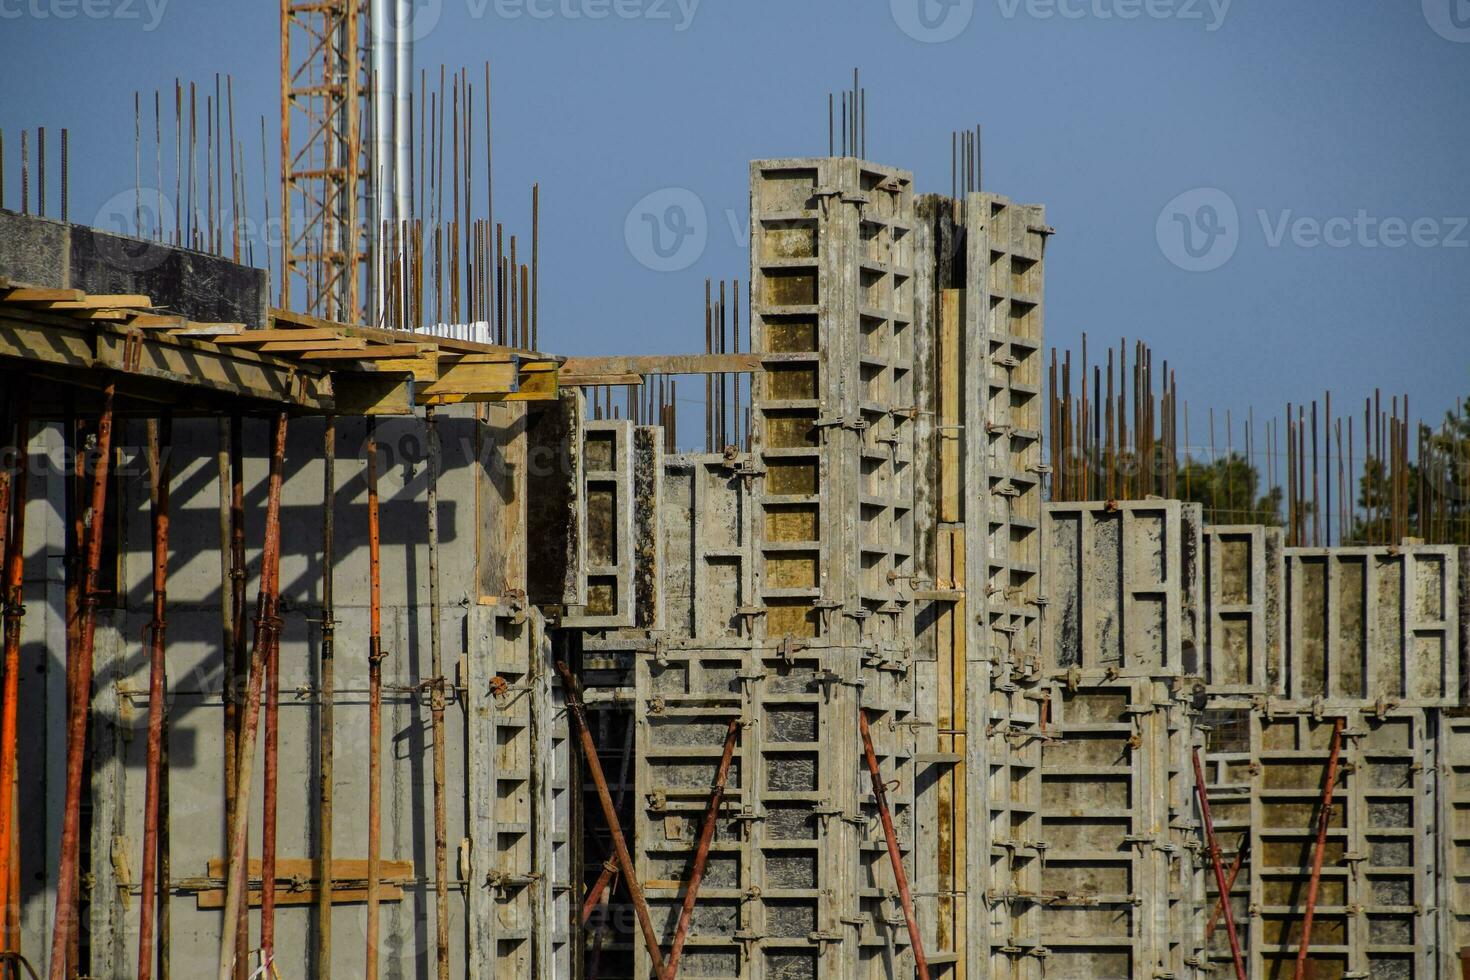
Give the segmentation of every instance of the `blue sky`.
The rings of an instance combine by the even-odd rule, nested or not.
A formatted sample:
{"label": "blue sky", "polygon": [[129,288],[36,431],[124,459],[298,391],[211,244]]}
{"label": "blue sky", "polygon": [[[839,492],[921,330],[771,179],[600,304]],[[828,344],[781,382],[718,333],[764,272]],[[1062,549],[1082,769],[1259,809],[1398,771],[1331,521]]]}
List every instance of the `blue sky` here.
{"label": "blue sky", "polygon": [[[843,88],[859,65],[869,92],[868,157],[914,170],[920,190],[949,190],[949,131],[984,124],[986,189],[1045,205],[1056,234],[1049,253],[1047,330],[1051,343],[1074,347],[1085,329],[1099,346],[1123,336],[1145,340],[1176,367],[1195,419],[1208,407],[1265,413],[1330,389],[1350,406],[1376,387],[1412,393],[1417,413],[1436,417],[1470,386],[1470,1],[1342,2],[1338,0],[739,0],[420,0],[420,17],[434,26],[418,46],[418,65],[494,63],[498,209],[512,225],[528,227],[530,183],[543,185],[542,347],[595,354],[693,350],[701,343],[703,279],[748,276],[743,239],[749,159],[826,152],[826,92]],[[277,3],[149,0],[0,0],[0,127],[6,132],[7,204],[15,206],[16,132],[39,125],[72,129],[72,219],[83,219],[132,185],[132,92],[234,74],[238,125],[251,133],[252,199],[259,198],[258,118],[277,119]],[[705,211],[708,243],[685,269],[650,270],[625,242],[625,219],[643,197],[668,188],[689,189]],[[1194,272],[1178,234],[1204,235],[1224,220],[1228,263]],[[946,41],[923,41],[925,22]]]}

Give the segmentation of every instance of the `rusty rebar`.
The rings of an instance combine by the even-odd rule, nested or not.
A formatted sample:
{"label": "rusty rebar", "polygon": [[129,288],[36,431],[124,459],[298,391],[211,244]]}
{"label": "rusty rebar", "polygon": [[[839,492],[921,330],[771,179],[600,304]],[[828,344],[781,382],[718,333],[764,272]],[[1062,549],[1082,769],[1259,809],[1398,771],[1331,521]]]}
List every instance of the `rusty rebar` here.
{"label": "rusty rebar", "polygon": [[1305,980],[1307,973],[1308,955],[1329,825],[1331,820],[1332,803],[1339,764],[1341,745],[1344,728],[1344,719],[1339,718],[1334,721],[1333,735],[1329,757],[1326,767],[1325,780],[1318,818],[1317,836],[1314,845],[1313,858],[1302,925],[1302,934],[1299,942],[1295,966],[1295,980]]}
{"label": "rusty rebar", "polygon": [[365,980],[376,980],[378,971],[379,914],[381,869],[381,707],[382,685],[380,529],[378,485],[376,420],[369,418],[366,453],[366,471],[368,508],[370,620],[369,629],[369,755],[367,891],[366,898],[367,909],[365,971]]}
{"label": "rusty rebar", "polygon": [[566,705],[577,723],[585,763],[592,778],[611,834],[617,860],[633,903],[645,944],[656,974],[660,977],[664,976],[665,965],[643,891],[624,837],[619,819],[597,753],[597,748],[585,715],[580,686],[566,664],[557,660],[555,667],[563,679]]}
{"label": "rusty rebar", "polygon": [[318,825],[320,838],[318,871],[317,976],[329,980],[331,973],[332,943],[333,864],[334,716],[334,672],[335,626],[333,567],[334,563],[336,419],[329,414],[324,422],[324,477],[321,626],[321,703],[319,721]]}
{"label": "rusty rebar", "polygon": [[229,866],[218,972],[219,980],[229,980],[236,964],[236,947],[239,909],[248,908],[248,889],[246,852],[249,798],[266,660],[279,633],[278,600],[281,533],[280,516],[287,420],[286,412],[276,417],[270,465],[266,518],[255,631],[239,739],[235,818],[230,840]]}
{"label": "rusty rebar", "polygon": [[3,612],[4,662],[3,692],[0,713],[0,895],[1,935],[0,952],[19,953],[18,809],[14,800],[18,756],[17,725],[19,658],[24,602],[23,580],[25,528],[29,468],[28,451],[30,423],[26,408],[27,394],[23,389],[16,396],[17,411],[15,430],[16,469],[13,478],[7,470],[0,470],[0,536],[0,556],[3,560],[3,590],[0,594]]}
{"label": "rusty rebar", "polygon": [[76,932],[79,890],[80,824],[81,796],[97,607],[99,600],[99,580],[107,501],[116,382],[106,383],[97,431],[97,456],[91,488],[91,514],[86,536],[84,578],[78,595],[80,609],[76,643],[68,659],[74,661],[73,682],[69,691],[70,710],[67,719],[67,770],[49,973],[51,980],[65,980],[72,935]]}
{"label": "rusty rebar", "polygon": [[1237,980],[1246,980],[1246,972],[1234,920],[1233,909],[1229,900],[1229,887],[1226,881],[1210,808],[1208,791],[1197,745],[1192,754],[1197,794],[1208,848],[1221,901]]}
{"label": "rusty rebar", "polygon": [[915,961],[915,967],[919,980],[929,980],[928,966],[923,947],[921,934],[914,914],[913,903],[885,790],[872,740],[866,709],[859,708],[859,728],[874,794],[900,896]]}
{"label": "rusty rebar", "polygon": [[687,884],[668,964],[664,976],[665,980],[674,980],[685,943],[714,835],[727,779],[732,762],[740,725],[739,719],[732,719],[728,724],[727,735],[697,847],[694,864]]}
{"label": "rusty rebar", "polygon": [[171,467],[169,456],[171,449],[172,417],[166,413],[160,421],[150,420],[147,427],[151,490],[153,616],[150,625],[150,664],[144,822],[138,950],[138,980],[151,980],[154,961],[153,930],[157,904],[156,885],[159,848],[159,798],[162,767],[163,716],[165,711],[166,629]]}

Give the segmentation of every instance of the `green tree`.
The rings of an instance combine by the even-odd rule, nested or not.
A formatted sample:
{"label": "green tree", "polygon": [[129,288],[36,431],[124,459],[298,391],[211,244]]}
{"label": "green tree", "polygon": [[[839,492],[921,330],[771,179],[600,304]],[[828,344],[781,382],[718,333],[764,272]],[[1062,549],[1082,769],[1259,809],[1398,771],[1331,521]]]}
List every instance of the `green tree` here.
{"label": "green tree", "polygon": [[[1363,466],[1352,537],[1354,543],[1392,543],[1397,533],[1419,537],[1436,544],[1470,544],[1470,396],[1459,402],[1437,429],[1421,423],[1408,447],[1409,461],[1396,492],[1394,474],[1385,460],[1371,457]],[[1398,525],[1393,515],[1396,508],[1401,512]]]}
{"label": "green tree", "polygon": [[1280,487],[1273,487],[1264,496],[1256,496],[1261,483],[1259,471],[1243,454],[1237,452],[1213,461],[1203,462],[1190,457],[1186,459],[1178,474],[1177,486],[1181,499],[1203,504],[1205,522],[1211,524],[1250,524],[1277,525],[1282,522],[1281,509],[1283,494]]}

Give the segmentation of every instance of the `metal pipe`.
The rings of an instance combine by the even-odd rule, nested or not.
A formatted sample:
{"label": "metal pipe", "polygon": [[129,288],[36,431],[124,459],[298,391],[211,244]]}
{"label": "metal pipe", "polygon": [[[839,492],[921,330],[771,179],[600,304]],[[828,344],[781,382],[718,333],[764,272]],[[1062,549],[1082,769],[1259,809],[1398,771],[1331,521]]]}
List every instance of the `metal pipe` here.
{"label": "metal pipe", "polygon": [[334,661],[335,639],[334,588],[333,582],[336,431],[336,416],[327,415],[324,425],[324,481],[321,624],[321,705],[319,719],[319,809],[320,859],[318,871],[318,942],[316,976],[329,980],[331,972],[332,946],[333,861],[334,717]]}
{"label": "metal pipe", "polygon": [[158,954],[157,963],[159,980],[170,980],[171,974],[171,849],[169,789],[170,779],[169,740],[169,711],[166,703],[163,711],[161,748],[160,755],[158,865],[159,890],[158,933]]}
{"label": "metal pipe", "polygon": [[1318,819],[1318,829],[1314,847],[1312,867],[1307,893],[1305,910],[1295,966],[1295,980],[1304,980],[1307,975],[1308,955],[1329,825],[1331,818],[1332,803],[1339,764],[1345,719],[1339,718],[1334,721],[1333,736]]}
{"label": "metal pipe", "polygon": [[366,469],[369,535],[370,591],[369,682],[369,734],[368,863],[365,979],[376,980],[378,971],[381,821],[381,699],[382,681],[380,537],[377,458],[376,419],[369,418]]}
{"label": "metal pipe", "polygon": [[695,861],[686,890],[664,979],[675,980],[679,963],[707,862],[716,827],[720,807],[738,736],[740,723],[738,719],[730,719],[723,751],[695,855]]}
{"label": "metal pipe", "polygon": [[1207,786],[1200,758],[1199,748],[1195,746],[1192,753],[1197,795],[1218,891],[1221,898],[1224,918],[1231,949],[1237,980],[1246,980],[1246,973],[1229,897],[1229,887],[1226,881],[1210,808]]}
{"label": "metal pipe", "polygon": [[91,518],[86,537],[84,577],[79,594],[79,619],[77,641],[68,658],[74,661],[73,682],[69,692],[70,708],[67,720],[67,765],[56,901],[49,971],[50,980],[66,980],[67,956],[76,927],[79,878],[81,784],[85,757],[86,729],[91,682],[99,576],[107,499],[116,383],[110,380],[105,387],[97,432],[97,457],[91,489]]}
{"label": "metal pipe", "polygon": [[597,753],[597,748],[585,715],[580,686],[565,663],[557,660],[555,667],[563,679],[566,705],[577,722],[584,760],[593,779],[612,838],[616,856],[634,906],[644,940],[656,974],[661,978],[664,974],[664,962],[641,885],[624,837],[619,819]]}
{"label": "metal pipe", "polygon": [[150,626],[150,666],[147,749],[138,954],[138,980],[151,980],[153,964],[153,926],[157,907],[156,888],[158,848],[159,804],[165,685],[166,614],[169,535],[170,454],[172,418],[166,413],[161,421],[150,420],[147,426],[151,480],[151,503],[153,562],[153,617]]}
{"label": "metal pipe", "polygon": [[[1237,850],[1226,884],[1227,894],[1232,891],[1243,865],[1245,854],[1248,848],[1248,840],[1243,839]],[[1208,921],[1205,933],[1205,941],[1207,945],[1216,928],[1224,908],[1224,900],[1223,896],[1217,902]]]}
{"label": "metal pipe", "polygon": [[449,980],[448,894],[444,719],[445,703],[445,684],[441,652],[439,557],[438,482],[442,458],[436,411],[432,405],[426,411],[428,453],[427,492],[427,528],[429,559],[431,676],[430,695],[432,742],[436,919],[436,959],[438,980]]}
{"label": "metal pipe", "polygon": [[[6,471],[0,471],[4,486],[0,490],[0,555],[3,559],[4,582],[0,600],[3,604],[4,666],[3,705],[0,709],[0,892],[3,896],[0,912],[4,916],[0,951],[18,954],[20,944],[18,914],[20,897],[18,871],[18,809],[14,800],[17,763],[17,717],[20,638],[24,606],[23,576],[26,506],[28,498],[28,450],[30,423],[26,409],[27,393],[22,390],[16,400],[19,410],[15,426],[17,462],[14,478]],[[9,522],[8,533],[2,526]]]}
{"label": "metal pipe", "polygon": [[248,908],[248,889],[246,852],[249,800],[266,659],[279,632],[278,609],[278,573],[281,536],[280,516],[287,420],[286,412],[277,416],[271,456],[261,574],[254,639],[239,740],[235,821],[231,830],[229,866],[218,972],[219,980],[229,980],[236,965],[236,943],[238,939],[239,909]]}
{"label": "metal pipe", "polygon": [[400,227],[410,220],[412,213],[412,196],[411,143],[412,139],[411,108],[412,89],[414,0],[396,0],[392,29],[394,59],[393,180],[395,220]]}
{"label": "metal pipe", "polygon": [[922,939],[914,914],[911,894],[886,796],[886,792],[873,746],[866,709],[859,708],[859,728],[872,785],[887,843],[887,847],[897,883],[915,960],[915,966],[919,980],[929,980],[929,970],[922,943]]}

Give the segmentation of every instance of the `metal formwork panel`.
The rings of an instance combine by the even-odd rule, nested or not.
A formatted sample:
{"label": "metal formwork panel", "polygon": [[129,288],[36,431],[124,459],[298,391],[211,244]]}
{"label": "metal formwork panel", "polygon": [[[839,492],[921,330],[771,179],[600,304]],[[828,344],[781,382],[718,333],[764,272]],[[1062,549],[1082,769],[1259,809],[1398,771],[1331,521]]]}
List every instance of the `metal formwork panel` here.
{"label": "metal formwork panel", "polygon": [[1460,968],[1460,951],[1470,946],[1470,716],[1442,714],[1440,720],[1440,751],[1441,767],[1438,772],[1441,803],[1439,849],[1443,869],[1436,898],[1441,913],[1440,976],[1452,978]]}
{"label": "metal formwork panel", "polygon": [[1198,673],[1214,694],[1285,693],[1286,676],[1282,666],[1282,611],[1284,534],[1281,529],[1256,526],[1212,526],[1204,528],[1204,599],[1202,661],[1196,666],[1185,662],[1185,673]]}
{"label": "metal formwork panel", "polygon": [[634,425],[626,420],[591,421],[583,424],[582,463],[582,485],[579,520],[586,555],[581,573],[585,606],[570,608],[562,624],[573,628],[613,628],[637,626],[635,602],[636,587]]}
{"label": "metal formwork panel", "polygon": [[753,389],[752,440],[760,473],[756,512],[755,590],[764,612],[757,636],[815,638],[855,646],[865,642],[898,643],[910,641],[913,546],[913,408],[914,214],[909,174],[851,159],[760,161],[752,164],[752,344],[764,363]]}
{"label": "metal formwork panel", "polygon": [[1045,576],[1048,610],[1042,624],[1042,649],[1047,669],[1113,670],[1124,674],[1144,676],[1179,672],[1195,647],[1200,604],[1198,566],[1200,547],[1199,506],[1173,501],[1047,504],[1044,508]]}
{"label": "metal formwork panel", "polygon": [[[636,657],[637,858],[656,927],[666,950],[671,942],[729,720],[741,719],[739,738],[681,969],[688,976],[785,980],[837,976],[888,977],[912,969],[906,931],[862,759],[857,727],[859,652],[846,649],[754,655],[750,650],[662,649]],[[904,853],[912,852],[913,736],[905,708],[913,699],[906,677],[895,676],[866,690],[876,752],[884,775],[897,782],[889,797]],[[645,950],[634,947],[639,976],[650,968]]]}
{"label": "metal formwork panel", "polygon": [[1183,763],[1191,729],[1167,684],[1144,679],[1107,681],[1099,677],[1042,684],[1034,726],[1016,721],[991,736],[992,759],[1009,757],[1010,822],[996,829],[991,851],[1006,859],[992,873],[989,894],[993,930],[990,976],[1013,978],[1113,978],[1189,976],[1194,953],[1184,931],[1197,898],[1192,857],[1185,847],[1188,784]]}
{"label": "metal formwork panel", "polygon": [[743,461],[713,454],[692,454],[665,457],[661,509],[664,569],[664,607],[669,637],[709,643],[749,637],[753,612],[751,554],[751,476]]}
{"label": "metal formwork panel", "polygon": [[1450,706],[1458,703],[1460,683],[1459,557],[1454,547],[1417,546],[1400,548],[1287,549],[1286,657],[1287,698],[1299,702],[1352,703],[1377,700],[1415,706]]}
{"label": "metal formwork panel", "polygon": [[[1352,711],[1346,718],[1339,773],[1328,828],[1309,956],[1316,978],[1434,978],[1438,973],[1439,916],[1435,898],[1439,880],[1436,713],[1409,709],[1376,714],[1371,710]],[[1297,955],[1334,721],[1329,715],[1249,713],[1246,736],[1247,753],[1230,752],[1212,761],[1218,781],[1247,787],[1250,851],[1248,900],[1242,903],[1238,884],[1235,903],[1252,977],[1290,976]],[[1229,963],[1223,928],[1216,932],[1209,956],[1218,964]]]}
{"label": "metal formwork panel", "polygon": [[1049,233],[1043,206],[1017,204],[995,194],[973,193],[965,201],[966,271],[963,318],[965,360],[964,397],[966,522],[974,539],[970,566],[982,600],[983,625],[998,634],[989,640],[1004,670],[1025,673],[1035,661],[1042,553],[1042,376],[1044,253]]}
{"label": "metal formwork panel", "polygon": [[461,666],[467,713],[469,836],[460,857],[468,884],[469,923],[469,976],[488,979],[506,976],[549,978],[570,975],[570,788],[568,780],[567,720],[559,686],[550,668],[550,644],[540,612],[502,605],[473,607],[469,628],[469,650]]}

